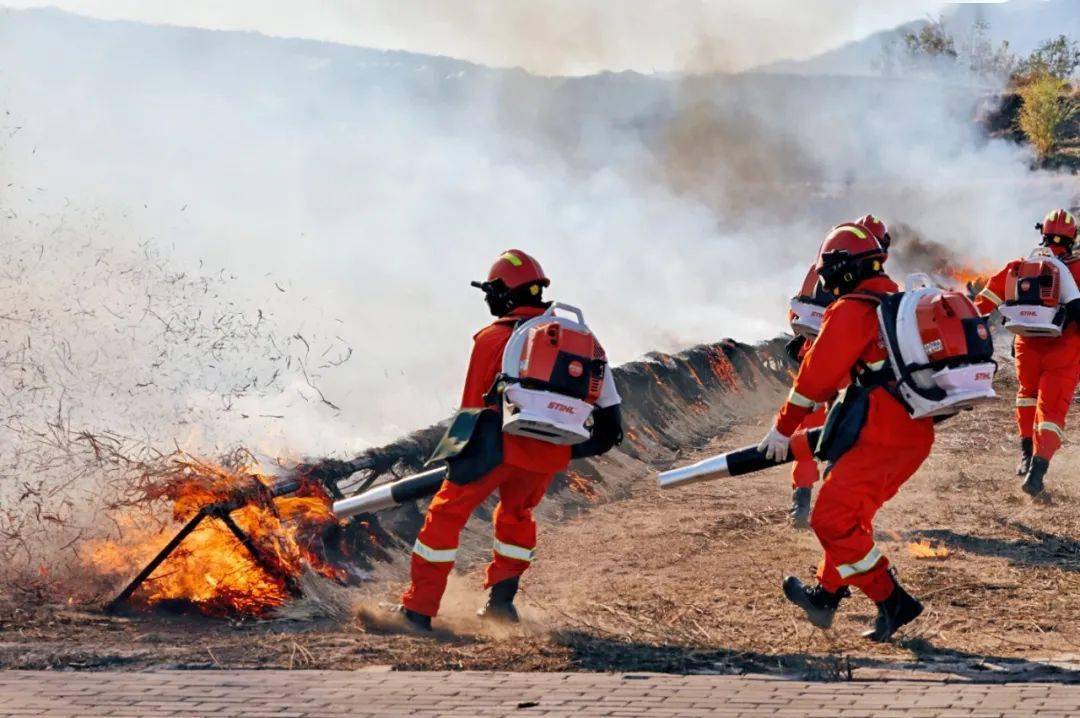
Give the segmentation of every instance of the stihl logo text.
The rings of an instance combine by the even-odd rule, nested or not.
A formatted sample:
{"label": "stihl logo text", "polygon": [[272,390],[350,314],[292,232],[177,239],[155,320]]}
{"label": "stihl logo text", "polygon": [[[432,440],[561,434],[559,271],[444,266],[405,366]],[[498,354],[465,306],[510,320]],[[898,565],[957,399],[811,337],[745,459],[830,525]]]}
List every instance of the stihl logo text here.
{"label": "stihl logo text", "polygon": [[573,407],[568,406],[554,401],[550,401],[547,408],[553,410],[572,415],[575,413]]}

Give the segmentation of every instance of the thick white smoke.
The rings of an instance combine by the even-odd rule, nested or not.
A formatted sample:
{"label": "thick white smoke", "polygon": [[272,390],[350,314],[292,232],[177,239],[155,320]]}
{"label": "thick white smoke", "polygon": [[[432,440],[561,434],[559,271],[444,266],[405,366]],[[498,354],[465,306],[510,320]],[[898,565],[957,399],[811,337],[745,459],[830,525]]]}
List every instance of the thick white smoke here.
{"label": "thick white smoke", "polygon": [[[176,272],[221,266],[237,277],[228,297],[249,310],[273,296],[277,323],[355,348],[355,356],[321,380],[319,387],[341,410],[297,397],[307,384],[289,385],[281,396],[244,398],[220,419],[239,440],[300,454],[349,453],[448,415],[455,408],[472,332],[488,321],[479,294],[469,288],[501,250],[514,245],[538,255],[553,278],[551,296],[581,305],[616,361],[727,336],[753,341],[784,330],[785,305],[828,227],[869,211],[910,225],[979,265],[996,263],[1032,244],[1031,224],[1049,208],[1071,201],[1072,180],[1029,171],[1030,156],[1021,147],[984,139],[973,120],[976,103],[992,89],[959,82],[761,76],[647,77],[630,73],[571,79],[537,77],[440,59],[254,36],[91,21],[51,12],[0,15],[0,96],[12,127],[5,142],[5,210],[40,214],[37,241],[64,252],[47,227],[68,203],[107,219],[92,231],[99,246],[146,241],[166,253]],[[723,67],[725,42],[704,37],[691,54]],[[174,405],[148,403],[166,433],[174,424]],[[263,423],[234,420],[240,414],[286,416]],[[180,403],[199,406],[215,400],[191,394]]]}

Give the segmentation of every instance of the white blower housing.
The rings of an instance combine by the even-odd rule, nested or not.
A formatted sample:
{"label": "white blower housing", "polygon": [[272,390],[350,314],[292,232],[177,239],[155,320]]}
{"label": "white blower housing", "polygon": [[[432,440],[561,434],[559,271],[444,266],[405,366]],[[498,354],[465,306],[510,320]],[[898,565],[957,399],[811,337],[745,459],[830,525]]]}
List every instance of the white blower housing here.
{"label": "white blower housing", "polygon": [[[593,357],[595,341],[579,308],[554,302],[544,313],[517,325],[503,352],[502,374],[511,380],[502,393],[503,432],[537,439],[559,445],[572,445],[586,441],[591,435],[586,423],[595,407],[590,402],[543,388],[531,387],[513,380],[533,377],[536,373],[545,379],[557,372],[587,379],[590,370],[586,365]],[[596,376],[595,391],[589,398],[597,398],[596,405],[605,406],[619,402],[609,367],[604,366],[602,380]],[[544,357],[536,348],[538,344],[534,330],[554,323],[566,331],[557,335],[566,347],[552,348],[540,337],[539,345],[546,351]],[[565,363],[564,348],[573,353],[575,343],[579,352],[591,354]]]}
{"label": "white blower housing", "polygon": [[1005,303],[999,306],[998,310],[1003,320],[1005,329],[1018,336],[1043,337],[1057,337],[1061,335],[1065,324],[1064,305],[1080,297],[1080,290],[1069,268],[1050,251],[1045,248],[1038,248],[1030,254],[1028,259],[1048,264],[1056,269],[1058,289],[1058,304],[1054,306],[1025,303]]}
{"label": "white blower housing", "polygon": [[[943,342],[928,335],[928,327],[920,327],[918,309],[920,304],[931,301],[943,292],[924,274],[914,274],[909,276],[895,316],[895,333],[889,331],[885,307],[879,305],[878,314],[891,366],[898,379],[897,388],[902,398],[908,404],[912,418],[919,418],[950,415],[997,397],[992,386],[997,366],[992,361],[965,363],[943,368],[930,367],[931,361],[929,353],[940,351]],[[908,374],[908,381],[901,379]]]}

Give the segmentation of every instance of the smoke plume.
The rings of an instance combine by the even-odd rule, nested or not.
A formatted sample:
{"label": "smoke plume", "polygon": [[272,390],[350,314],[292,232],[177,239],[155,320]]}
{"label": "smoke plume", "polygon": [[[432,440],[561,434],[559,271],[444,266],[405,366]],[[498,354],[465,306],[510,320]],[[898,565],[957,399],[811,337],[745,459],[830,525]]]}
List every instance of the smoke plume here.
{"label": "smoke plume", "polygon": [[[490,319],[468,280],[481,278],[500,251],[515,246],[537,255],[552,278],[550,297],[581,306],[615,362],[730,336],[749,342],[783,332],[786,305],[829,227],[869,212],[912,229],[897,236],[896,257],[906,270],[931,269],[921,254],[903,246],[916,233],[961,265],[994,266],[1034,243],[1033,222],[1048,210],[1073,202],[1074,179],[1032,170],[1026,148],[986,137],[974,119],[977,106],[996,90],[960,77],[933,79],[707,74],[746,62],[728,38],[699,30],[685,52],[685,67],[700,74],[545,77],[440,58],[254,35],[94,21],[48,10],[0,13],[1,208],[7,304],[1,324],[7,387],[17,385],[26,428],[6,435],[8,455],[17,455],[51,424],[141,437],[147,447],[182,441],[189,451],[214,451],[240,441],[274,454],[351,453],[446,417],[456,406],[472,333]],[[5,468],[5,496],[18,495],[26,466]]]}

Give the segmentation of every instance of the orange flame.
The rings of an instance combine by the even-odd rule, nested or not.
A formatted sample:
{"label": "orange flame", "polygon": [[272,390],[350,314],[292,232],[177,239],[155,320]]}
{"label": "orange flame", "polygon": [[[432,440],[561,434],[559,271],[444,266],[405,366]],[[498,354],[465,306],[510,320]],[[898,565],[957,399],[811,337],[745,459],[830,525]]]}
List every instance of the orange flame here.
{"label": "orange flame", "polygon": [[708,358],[710,366],[713,372],[729,390],[738,391],[739,387],[738,375],[733,365],[724,352],[720,349],[716,347],[710,347],[708,351]]}
{"label": "orange flame", "polygon": [[572,491],[580,494],[590,501],[594,501],[598,498],[598,494],[592,483],[587,478],[576,472],[572,471],[566,471],[567,488]]}
{"label": "orange flame", "polygon": [[[264,616],[291,599],[290,585],[307,569],[332,579],[344,580],[344,571],[328,562],[323,554],[322,535],[335,522],[327,495],[306,486],[296,495],[269,500],[261,499],[232,511],[231,518],[249,537],[263,559],[258,563],[221,520],[208,516],[154,572],[133,599],[135,603],[150,606],[164,602],[178,603],[208,615]],[[173,518],[179,522],[188,520],[206,505],[221,501],[241,490],[250,488],[253,480],[267,485],[267,478],[246,469],[232,471],[196,463],[187,464],[185,479],[166,483],[159,496],[171,498]],[[127,576],[150,560],[177,530],[175,525],[163,531],[138,532],[133,516],[122,522],[125,534],[135,534],[134,539],[100,542],[90,547],[88,562],[103,573]]]}
{"label": "orange flame", "polygon": [[953,289],[962,291],[967,290],[972,290],[976,293],[985,287],[988,277],[992,274],[992,270],[985,268],[981,269],[965,266],[944,265],[938,268],[938,272],[942,278],[951,281]]}
{"label": "orange flame", "polygon": [[909,542],[907,546],[909,552],[914,558],[921,559],[940,559],[947,558],[950,554],[950,550],[944,546],[934,546],[929,540],[921,540],[916,542]]}

